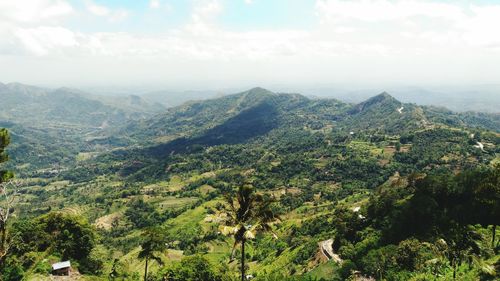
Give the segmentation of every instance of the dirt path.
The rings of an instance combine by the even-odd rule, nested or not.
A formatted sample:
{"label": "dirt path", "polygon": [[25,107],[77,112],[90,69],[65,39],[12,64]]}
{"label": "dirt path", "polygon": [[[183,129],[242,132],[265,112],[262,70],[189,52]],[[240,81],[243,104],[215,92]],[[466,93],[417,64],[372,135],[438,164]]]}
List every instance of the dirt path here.
{"label": "dirt path", "polygon": [[340,264],[344,261],[340,258],[340,256],[334,252],[332,247],[333,243],[333,239],[328,239],[330,240],[327,240],[320,242],[321,253],[329,260],[333,260],[332,259],[337,263]]}
{"label": "dirt path", "polygon": [[475,142],[478,144],[473,146],[477,148],[478,148],[482,150],[484,153],[484,145],[480,142]]}

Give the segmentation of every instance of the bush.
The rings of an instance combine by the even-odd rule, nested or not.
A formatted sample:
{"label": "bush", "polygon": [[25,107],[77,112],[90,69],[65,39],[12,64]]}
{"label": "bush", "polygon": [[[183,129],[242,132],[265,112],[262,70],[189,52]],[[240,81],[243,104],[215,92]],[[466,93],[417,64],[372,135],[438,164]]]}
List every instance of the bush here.
{"label": "bush", "polygon": [[307,242],[302,248],[301,247],[294,259],[294,263],[299,264],[301,264],[306,261],[312,258],[314,255],[318,250],[318,246],[317,242],[313,241],[309,241],[311,242]]}
{"label": "bush", "polygon": [[384,247],[368,251],[368,254],[361,259],[362,267],[364,272],[372,276],[376,276],[378,279],[383,279],[386,272],[395,267],[396,263],[395,256],[397,249],[396,245],[389,245]]}
{"label": "bush", "polygon": [[43,261],[39,263],[35,266],[34,272],[37,273],[45,275],[50,274],[52,270],[51,265],[47,261]]}
{"label": "bush", "polygon": [[349,260],[344,260],[341,267],[339,271],[340,277],[341,275],[342,280],[347,280],[351,274],[352,272],[357,270],[357,266],[356,265],[353,261]]}
{"label": "bush", "polygon": [[180,263],[175,263],[171,266],[163,270],[163,272],[158,276],[163,276],[161,280],[189,281],[196,281],[200,280],[209,281],[219,281],[223,280],[221,275],[216,272],[216,271],[208,261],[208,260],[203,257],[199,255],[183,258]]}
{"label": "bush", "polygon": [[416,239],[407,239],[409,240],[404,240],[400,242],[397,248],[396,255],[396,260],[399,266],[404,269],[412,271],[416,269],[418,263],[419,263],[421,255],[420,253],[421,247],[421,243]]}
{"label": "bush", "polygon": [[9,258],[5,263],[5,264],[1,265],[0,264],[1,268],[0,274],[1,272],[2,281],[19,281],[23,279],[24,275],[24,271],[18,260],[13,258]]}
{"label": "bush", "polygon": [[51,235],[51,242],[54,249],[56,251],[62,255],[63,259],[69,259],[80,260],[88,257],[96,242],[95,239],[95,234],[89,224],[81,218],[67,214],[55,212],[43,216],[37,219],[37,222],[47,234]]}

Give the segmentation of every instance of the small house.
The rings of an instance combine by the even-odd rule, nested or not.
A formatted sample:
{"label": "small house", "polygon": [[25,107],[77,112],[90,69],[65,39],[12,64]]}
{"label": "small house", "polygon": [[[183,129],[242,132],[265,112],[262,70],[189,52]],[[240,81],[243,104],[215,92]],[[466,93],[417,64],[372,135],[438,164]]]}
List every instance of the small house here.
{"label": "small house", "polygon": [[52,273],[53,275],[62,276],[70,276],[71,268],[71,266],[70,261],[62,261],[64,262],[60,262],[52,264]]}

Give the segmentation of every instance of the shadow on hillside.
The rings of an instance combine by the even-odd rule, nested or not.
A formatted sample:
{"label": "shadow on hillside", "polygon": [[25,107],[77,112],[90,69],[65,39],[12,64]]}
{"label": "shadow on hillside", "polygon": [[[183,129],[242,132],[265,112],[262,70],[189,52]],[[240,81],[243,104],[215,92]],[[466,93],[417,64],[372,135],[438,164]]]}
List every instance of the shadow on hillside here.
{"label": "shadow on hillside", "polygon": [[193,152],[208,146],[212,146],[226,144],[237,144],[244,143],[256,137],[264,135],[278,126],[277,120],[278,114],[277,110],[271,105],[267,103],[262,103],[243,112],[229,119],[223,123],[208,130],[199,136],[195,136],[188,138],[179,138],[167,143],[152,147],[148,149],[148,154],[154,157],[160,158],[172,153],[180,153]]}

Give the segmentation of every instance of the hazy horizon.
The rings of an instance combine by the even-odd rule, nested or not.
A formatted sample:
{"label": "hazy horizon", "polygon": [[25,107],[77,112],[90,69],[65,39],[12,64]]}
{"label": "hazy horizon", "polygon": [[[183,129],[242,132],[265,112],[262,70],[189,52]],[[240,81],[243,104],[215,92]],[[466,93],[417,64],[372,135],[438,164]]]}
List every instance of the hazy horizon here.
{"label": "hazy horizon", "polygon": [[166,86],[152,85],[137,85],[133,86],[119,85],[114,85],[79,87],[67,86],[63,85],[57,86],[30,85],[18,82],[10,82],[14,84],[19,85],[20,89],[14,91],[31,92],[30,87],[34,87],[34,93],[38,92],[38,88],[49,94],[59,89],[69,89],[69,92],[74,92],[98,100],[107,99],[117,97],[120,101],[124,97],[133,95],[142,97],[145,101],[160,104],[167,107],[177,106],[189,101],[211,99],[233,94],[237,94],[258,87],[277,93],[296,93],[312,98],[331,98],[350,103],[360,103],[383,92],[390,94],[401,102],[443,107],[456,112],[474,111],[479,112],[500,113],[498,107],[500,103],[500,85],[436,85],[427,87],[410,85],[349,85],[345,84],[297,86],[285,85],[257,85],[237,87],[225,87],[201,89],[191,88],[177,89]]}

